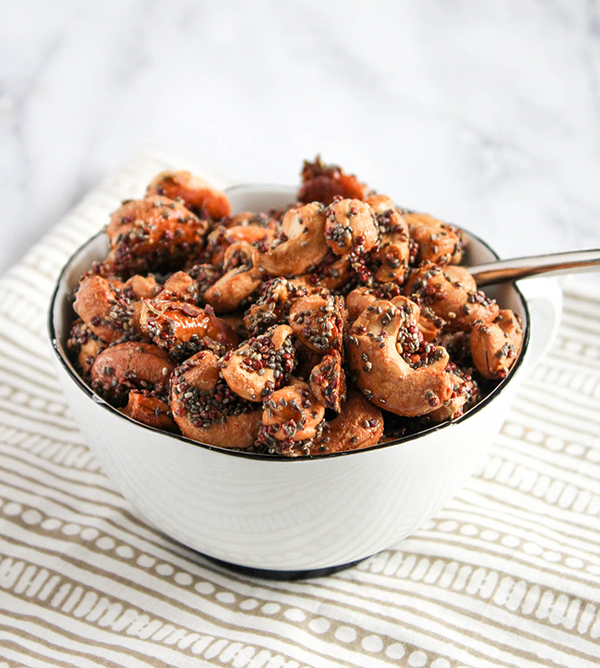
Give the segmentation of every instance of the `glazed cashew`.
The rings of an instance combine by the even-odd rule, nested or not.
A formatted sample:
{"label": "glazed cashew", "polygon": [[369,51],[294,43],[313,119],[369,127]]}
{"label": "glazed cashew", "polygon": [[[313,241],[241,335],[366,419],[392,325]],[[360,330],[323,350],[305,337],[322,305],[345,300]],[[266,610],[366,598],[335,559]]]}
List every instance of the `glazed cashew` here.
{"label": "glazed cashew", "polygon": [[493,322],[479,322],[475,324],[471,332],[470,341],[470,348],[473,360],[478,371],[486,379],[500,379],[505,377],[519,355],[523,341],[523,331],[518,317],[510,310],[501,310]]}
{"label": "glazed cashew", "polygon": [[248,340],[236,350],[226,354],[220,362],[223,377],[233,392],[248,401],[259,402],[267,395],[286,383],[294,367],[295,359],[295,353],[291,337],[292,329],[286,325],[277,325],[269,329],[266,333]]}
{"label": "glazed cashew", "polygon": [[353,322],[359,316],[362,311],[373,303],[378,299],[385,299],[391,301],[395,298],[402,295],[401,289],[399,285],[395,283],[376,283],[373,287],[364,286],[360,286],[351,291],[347,296],[345,301],[348,312],[348,321]]}
{"label": "glazed cashew", "polygon": [[253,266],[253,248],[245,242],[239,242],[227,247],[224,258],[224,266],[226,273],[204,292],[204,300],[213,307],[216,313],[220,314],[234,311],[259,288],[262,282],[262,272]]}
{"label": "glazed cashew", "polygon": [[147,276],[135,275],[129,278],[123,285],[123,291],[131,293],[131,297],[136,300],[140,300],[143,298],[153,298],[160,292],[161,288],[157,283],[154,276],[151,274]]}
{"label": "glazed cashew", "polygon": [[366,203],[371,207],[378,225],[380,238],[380,248],[374,255],[374,259],[382,264],[375,274],[376,280],[381,283],[390,282],[401,282],[406,274],[410,257],[409,238],[409,232],[408,225],[391,199],[383,195],[374,195],[366,199]]}
{"label": "glazed cashew", "polygon": [[343,406],[343,410],[340,415],[332,420],[329,424],[329,429],[324,430],[322,435],[311,448],[310,454],[325,454],[350,450],[355,450],[367,448],[377,444],[383,435],[384,422],[381,410],[372,404],[356,388],[349,388],[347,399]]}
{"label": "glazed cashew", "polygon": [[462,257],[462,250],[463,244],[461,231],[453,225],[447,224],[425,213],[408,213],[403,217],[408,224],[411,238],[416,242],[418,249],[416,259],[417,263],[425,261],[446,265],[459,263]]}
{"label": "glazed cashew", "polygon": [[287,277],[299,275],[321,262],[328,252],[329,248],[325,239],[325,221],[324,208],[319,204],[315,202],[297,208],[290,209],[284,216],[282,220],[282,231],[285,239],[281,243],[277,240],[267,249],[258,251],[255,266],[263,269],[270,275]]}
{"label": "glazed cashew", "polygon": [[370,306],[360,315],[351,328],[347,350],[349,364],[357,378],[357,383],[367,398],[380,407],[401,416],[418,416],[432,411],[450,398],[452,390],[451,378],[444,370],[448,361],[446,350],[428,344],[423,347],[417,325],[418,317],[418,307],[407,299],[399,297],[393,301],[379,300]]}
{"label": "glazed cashew", "polygon": [[244,211],[238,213],[231,217],[221,221],[221,224],[228,228],[232,228],[249,226],[253,226],[275,230],[276,226],[276,222],[277,215],[273,216],[266,213],[260,212]]}
{"label": "glazed cashew", "polygon": [[351,291],[347,296],[345,302],[348,314],[348,322],[353,323],[365,309],[376,301],[378,300],[372,289],[365,286],[361,286]]}
{"label": "glazed cashew", "polygon": [[276,452],[289,456],[295,456],[299,447],[302,451],[310,446],[310,441],[320,434],[325,413],[325,407],[318,402],[312,394],[309,385],[292,377],[290,384],[274,392],[265,400],[262,421],[263,426],[260,431],[259,440],[266,443],[270,452]]}
{"label": "glazed cashew", "polygon": [[82,320],[74,321],[67,344],[67,349],[76,356],[77,362],[84,375],[89,374],[92,366],[99,353],[106,348],[107,344],[97,337],[89,327]]}
{"label": "glazed cashew", "polygon": [[73,307],[75,311],[97,337],[103,341],[110,344],[130,337],[135,334],[136,323],[134,315],[134,308],[132,300],[127,298],[123,290],[115,287],[115,283],[97,275],[85,277],[78,289]]}
{"label": "glazed cashew", "polygon": [[275,324],[281,323],[289,318],[289,310],[294,301],[308,294],[308,289],[301,285],[297,285],[293,282],[283,277],[271,279],[263,284],[260,295],[256,302],[249,307],[244,316],[244,322],[248,331],[253,335],[260,334]]}
{"label": "glazed cashew", "polygon": [[153,396],[146,391],[141,391],[131,390],[129,393],[127,406],[121,410],[122,413],[133,419],[142,423],[156,428],[173,432],[177,430],[176,424],[173,420],[171,410],[169,404]]}
{"label": "glazed cashew", "polygon": [[157,298],[153,300],[142,300],[142,306],[140,318],[140,325],[143,332],[157,345],[169,351],[175,359],[181,359],[189,356],[205,348],[211,348],[218,344],[217,349],[224,351],[229,350],[237,346],[239,338],[229,325],[209,311],[185,302]]}
{"label": "glazed cashew", "polygon": [[164,197],[156,196],[148,199],[127,201],[112,214],[106,232],[109,237],[111,248],[107,262],[117,275],[129,276],[150,271],[167,271],[178,268],[190,259],[199,256],[204,246],[207,223],[200,219],[179,203]]}
{"label": "glazed cashew", "polygon": [[274,226],[265,226],[249,222],[248,224],[242,225],[234,225],[226,228],[226,237],[229,243],[244,242],[252,244],[257,242],[266,241],[270,243],[273,239],[275,230]]}
{"label": "glazed cashew", "polygon": [[164,171],[156,176],[148,186],[146,197],[157,195],[182,202],[184,206],[198,215],[207,214],[216,221],[230,214],[230,204],[226,194],[217,189],[204,179],[187,171]]}
{"label": "glazed cashew", "polygon": [[343,256],[353,253],[357,255],[363,255],[374,247],[378,240],[378,229],[373,212],[367,203],[355,199],[343,199],[335,202],[327,207],[326,216],[325,236],[328,245],[335,254]]}
{"label": "glazed cashew", "polygon": [[255,224],[237,225],[228,227],[222,224],[212,231],[210,233],[207,238],[207,249],[206,253],[213,265],[220,267],[223,265],[225,254],[230,245],[240,242],[244,242],[248,244],[254,244],[260,242],[270,244],[274,239],[275,234],[273,229],[268,228]]}
{"label": "glazed cashew", "polygon": [[470,291],[471,284],[466,276],[466,270],[455,266],[452,271],[452,276],[461,280],[452,280],[443,267],[430,263],[425,263],[418,269],[412,272],[407,281],[405,288],[405,294],[424,307],[429,307],[439,317],[445,321],[445,328],[452,331],[463,330],[470,330],[477,321],[490,322],[497,316],[499,309],[495,301],[488,298],[480,291]]}
{"label": "glazed cashew", "polygon": [[329,205],[337,197],[363,200],[366,196],[369,189],[353,175],[346,174],[338,165],[325,165],[318,155],[313,163],[305,161],[302,172],[303,184],[298,194],[298,201],[305,203],[317,201]]}
{"label": "glazed cashew", "polygon": [[338,350],[334,350],[329,354],[324,356],[313,368],[311,372],[309,381],[312,392],[319,402],[326,407],[339,413],[346,398],[346,381],[342,356]]}
{"label": "glazed cashew", "polygon": [[343,339],[346,316],[343,299],[331,295],[311,294],[296,300],[290,308],[289,322],[296,336],[308,347],[320,353],[325,354],[333,350],[340,350],[343,346]]}
{"label": "glazed cashew", "polygon": [[460,287],[469,293],[476,292],[478,289],[476,281],[466,268],[458,265],[447,265],[442,267],[442,270],[447,279],[452,282],[455,286]]}
{"label": "glazed cashew", "polygon": [[175,366],[167,353],[156,345],[134,342],[124,342],[112,346],[102,351],[95,360],[91,370],[92,388],[117,403],[121,402],[131,389],[148,390],[155,396],[159,398],[166,396],[169,384],[169,378]]}
{"label": "glazed cashew", "polygon": [[178,271],[169,277],[165,282],[161,291],[156,295],[157,299],[179,301],[184,301],[189,303],[196,304],[199,298],[198,291],[198,282],[189,274],[183,271]]}
{"label": "glazed cashew", "polygon": [[[401,289],[399,285],[395,283],[382,283],[374,287],[360,286],[351,291],[346,298],[346,305],[348,312],[348,321],[353,323],[363,310],[372,304],[378,299],[386,299],[390,301],[401,295]],[[440,333],[445,323],[445,321],[434,313],[431,308],[425,305],[421,304],[419,311],[420,313],[418,326],[425,340],[429,342],[434,342]]]}
{"label": "glazed cashew", "polygon": [[304,285],[310,290],[323,289],[333,292],[341,290],[350,282],[352,275],[352,263],[349,256],[340,257],[330,252],[324,259],[313,271],[297,277],[295,281]]}
{"label": "glazed cashew", "polygon": [[196,296],[197,303],[200,304],[204,300],[204,296],[206,292],[223,274],[222,270],[210,264],[204,263],[194,265],[186,271],[195,282],[197,291]]}
{"label": "glazed cashew", "polygon": [[[421,316],[419,322],[419,327],[426,341],[433,342],[439,337],[447,323],[436,311],[450,315],[454,312],[452,308],[463,312],[471,307],[464,308],[464,293],[452,289],[453,301],[444,309],[435,309],[421,301]],[[442,267],[443,276],[450,281],[454,287],[466,291],[467,295],[467,303],[472,300],[477,303],[481,296],[475,294],[478,290],[475,280],[469,272],[463,267],[455,265],[447,265]],[[491,311],[487,310],[482,311],[478,306],[475,313],[485,318],[491,318],[495,312],[495,306],[490,306]],[[463,318],[459,318],[457,323],[456,318],[450,328],[462,327],[464,323]],[[470,327],[471,320],[467,320],[466,329]],[[455,359],[454,355],[450,356]]]}
{"label": "glazed cashew", "polygon": [[452,384],[452,393],[450,398],[444,404],[427,415],[427,419],[433,422],[441,422],[457,418],[464,414],[465,410],[471,406],[476,400],[478,396],[478,388],[476,383],[468,372],[456,369],[450,373]]}
{"label": "glazed cashew", "polygon": [[183,435],[193,440],[223,448],[248,449],[254,444],[260,430],[262,411],[234,394],[220,376],[218,359],[211,351],[201,351],[187,360],[174,371],[171,387],[171,408],[173,416]]}

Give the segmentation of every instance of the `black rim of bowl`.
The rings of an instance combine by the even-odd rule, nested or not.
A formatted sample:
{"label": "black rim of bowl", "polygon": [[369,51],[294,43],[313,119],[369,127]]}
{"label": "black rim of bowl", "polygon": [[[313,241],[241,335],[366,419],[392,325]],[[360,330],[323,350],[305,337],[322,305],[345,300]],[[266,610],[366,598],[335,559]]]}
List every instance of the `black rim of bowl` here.
{"label": "black rim of bowl", "polygon": [[[101,230],[86,241],[73,252],[61,270],[50,303],[48,314],[48,330],[53,350],[62,366],[73,381],[95,405],[105,409],[122,419],[130,422],[142,429],[146,429],[160,434],[166,438],[175,439],[185,442],[191,445],[231,456],[247,458],[257,460],[286,463],[329,459],[337,457],[358,456],[362,453],[399,446],[406,442],[417,440],[438,431],[458,425],[484,408],[505,389],[522,364],[529,345],[530,335],[530,314],[527,303],[519,287],[515,283],[511,283],[521,302],[525,315],[525,332],[521,352],[507,377],[499,382],[481,401],[459,418],[430,426],[414,434],[410,434],[390,441],[359,450],[350,450],[320,455],[310,455],[295,457],[286,457],[218,447],[192,440],[182,435],[172,434],[129,418],[107,402],[97,394],[85,383],[61,349],[54,324],[54,313],[58,292],[74,260],[90,245],[105,233]],[[486,242],[468,230],[462,228],[470,237],[482,245],[498,260],[498,255]]]}

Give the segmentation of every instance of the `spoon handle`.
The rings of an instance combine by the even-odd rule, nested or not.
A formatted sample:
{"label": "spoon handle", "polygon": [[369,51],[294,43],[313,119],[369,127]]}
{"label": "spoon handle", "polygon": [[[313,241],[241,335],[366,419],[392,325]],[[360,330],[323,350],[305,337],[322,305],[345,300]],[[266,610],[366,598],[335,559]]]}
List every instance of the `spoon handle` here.
{"label": "spoon handle", "polygon": [[482,286],[516,280],[543,274],[558,275],[589,271],[600,271],[600,249],[585,250],[557,253],[497,261],[490,263],[466,267],[475,280],[478,286]]}

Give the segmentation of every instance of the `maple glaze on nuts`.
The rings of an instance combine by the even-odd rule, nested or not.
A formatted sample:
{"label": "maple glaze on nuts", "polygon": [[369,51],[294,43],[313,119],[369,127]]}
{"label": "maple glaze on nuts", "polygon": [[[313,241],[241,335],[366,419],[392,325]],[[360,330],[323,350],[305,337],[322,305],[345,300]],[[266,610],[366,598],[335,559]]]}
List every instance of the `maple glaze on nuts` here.
{"label": "maple glaze on nuts", "polygon": [[460,229],[424,213],[407,212],[336,165],[326,165],[320,158],[304,164],[297,202],[287,208],[231,214],[227,194],[187,171],[162,172],[152,181],[142,199],[125,201],[111,216],[106,228],[109,241],[109,255],[83,275],[72,305],[76,314],[67,347],[84,380],[130,419],[213,446],[287,457],[313,456],[371,447],[461,416],[509,373],[522,348],[523,330],[517,316],[480,292],[469,273],[460,264],[465,243]]}
{"label": "maple glaze on nuts", "polygon": [[252,404],[240,398],[230,389],[221,377],[218,357],[207,349],[194,355],[174,370],[171,380],[171,408],[174,419],[183,434],[192,439],[220,447],[244,449],[251,447],[257,436],[261,418],[261,411]]}
{"label": "maple glaze on nuts", "polygon": [[205,214],[217,221],[230,214],[230,205],[227,196],[202,178],[187,171],[166,171],[157,175],[148,186],[146,196],[158,195],[181,202],[187,208],[200,216]]}

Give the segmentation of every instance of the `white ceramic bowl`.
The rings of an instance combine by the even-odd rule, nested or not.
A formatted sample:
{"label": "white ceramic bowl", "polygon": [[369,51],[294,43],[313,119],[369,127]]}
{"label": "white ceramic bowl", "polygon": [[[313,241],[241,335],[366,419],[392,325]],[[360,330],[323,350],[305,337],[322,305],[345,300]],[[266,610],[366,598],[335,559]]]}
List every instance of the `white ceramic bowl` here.
{"label": "white ceramic bowl", "polygon": [[[510,376],[464,416],[455,421],[430,428],[420,434],[369,449],[326,456],[291,459],[257,455],[211,447],[134,422],[117,411],[90,390],[78,376],[66,353],[66,342],[73,316],[70,298],[81,274],[96,260],[107,256],[107,238],[100,233],[79,249],[63,268],[50,309],[49,328],[59,380],[77,423],[107,475],[147,521],[180,542],[208,556],[234,565],[291,577],[317,570],[324,572],[358,561],[394,544],[414,532],[439,510],[482,463],[487,446],[498,432],[533,354],[540,354],[558,320],[560,304],[556,288],[548,288],[529,303],[513,284],[486,291],[521,316],[525,329],[524,348]],[[240,186],[228,190],[234,212],[282,206],[295,200],[295,188],[268,186]],[[474,264],[493,260],[497,255],[474,235],[468,235],[468,261]],[[534,306],[539,322],[532,323],[529,306]]]}

